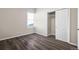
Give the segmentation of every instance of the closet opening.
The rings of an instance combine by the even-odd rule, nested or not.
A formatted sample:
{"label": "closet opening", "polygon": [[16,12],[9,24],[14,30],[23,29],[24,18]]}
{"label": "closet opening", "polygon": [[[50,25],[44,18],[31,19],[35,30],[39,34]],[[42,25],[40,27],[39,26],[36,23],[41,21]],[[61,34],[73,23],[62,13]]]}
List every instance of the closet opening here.
{"label": "closet opening", "polygon": [[48,15],[48,36],[52,36],[55,37],[55,12],[49,12]]}

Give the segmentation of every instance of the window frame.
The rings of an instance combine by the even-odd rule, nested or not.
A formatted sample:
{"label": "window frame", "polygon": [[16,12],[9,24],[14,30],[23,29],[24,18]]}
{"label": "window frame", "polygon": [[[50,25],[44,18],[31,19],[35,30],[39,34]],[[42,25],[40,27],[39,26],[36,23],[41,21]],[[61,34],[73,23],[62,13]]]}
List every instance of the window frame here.
{"label": "window frame", "polygon": [[[34,15],[36,14],[29,12],[27,12],[27,27],[33,27],[34,25]],[[29,20],[30,20],[30,21],[29,22]]]}

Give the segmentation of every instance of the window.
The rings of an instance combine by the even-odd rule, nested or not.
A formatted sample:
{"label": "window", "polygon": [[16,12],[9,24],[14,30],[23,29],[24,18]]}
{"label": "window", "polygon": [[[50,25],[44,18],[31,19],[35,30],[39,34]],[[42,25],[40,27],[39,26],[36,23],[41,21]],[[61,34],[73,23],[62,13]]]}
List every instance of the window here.
{"label": "window", "polygon": [[33,26],[34,22],[33,23],[34,19],[34,13],[27,13],[27,26],[29,27]]}

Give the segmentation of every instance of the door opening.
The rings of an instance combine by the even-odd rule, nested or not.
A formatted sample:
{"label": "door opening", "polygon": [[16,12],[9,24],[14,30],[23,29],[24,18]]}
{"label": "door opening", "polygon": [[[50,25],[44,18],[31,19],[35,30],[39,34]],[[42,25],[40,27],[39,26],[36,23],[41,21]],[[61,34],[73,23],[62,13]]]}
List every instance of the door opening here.
{"label": "door opening", "polygon": [[55,36],[55,12],[51,12],[49,13],[48,14],[48,36],[53,35],[51,36]]}

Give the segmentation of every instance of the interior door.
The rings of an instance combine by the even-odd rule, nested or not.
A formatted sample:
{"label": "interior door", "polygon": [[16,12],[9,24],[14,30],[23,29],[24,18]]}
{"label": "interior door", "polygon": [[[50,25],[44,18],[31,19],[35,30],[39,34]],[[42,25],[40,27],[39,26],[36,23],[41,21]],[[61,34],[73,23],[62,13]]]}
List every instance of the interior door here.
{"label": "interior door", "polygon": [[79,7],[78,10],[78,30],[77,28],[78,36],[77,34],[78,40],[78,50],[79,48]]}
{"label": "interior door", "polygon": [[68,33],[69,29],[69,10],[67,9],[64,9],[56,11],[56,39],[61,40],[67,42],[69,37],[68,36],[69,31]]}

